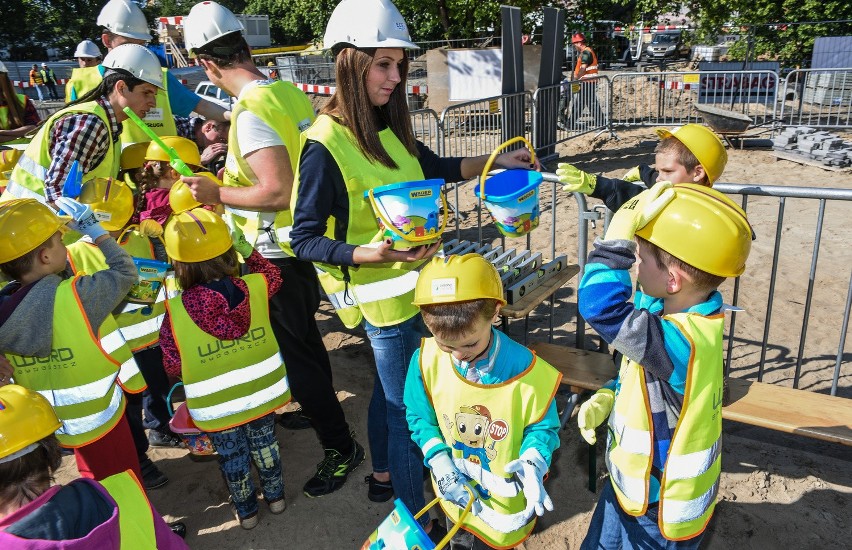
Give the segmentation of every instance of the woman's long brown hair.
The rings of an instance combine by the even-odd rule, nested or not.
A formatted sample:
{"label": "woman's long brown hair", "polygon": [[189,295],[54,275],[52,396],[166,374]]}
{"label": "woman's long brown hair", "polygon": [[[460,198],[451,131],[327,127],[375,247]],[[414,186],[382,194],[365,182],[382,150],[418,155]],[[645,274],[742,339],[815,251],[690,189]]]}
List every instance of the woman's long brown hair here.
{"label": "woman's long brown hair", "polygon": [[418,156],[407,100],[407,85],[408,57],[404,57],[399,69],[401,80],[390,96],[389,102],[380,107],[372,106],[366,88],[366,80],[377,49],[360,49],[349,47],[338,52],[335,60],[336,90],[322,112],[334,117],[351,130],[361,151],[367,158],[393,169],[399,167],[383,147],[378,134],[386,126],[391,129],[411,155]]}

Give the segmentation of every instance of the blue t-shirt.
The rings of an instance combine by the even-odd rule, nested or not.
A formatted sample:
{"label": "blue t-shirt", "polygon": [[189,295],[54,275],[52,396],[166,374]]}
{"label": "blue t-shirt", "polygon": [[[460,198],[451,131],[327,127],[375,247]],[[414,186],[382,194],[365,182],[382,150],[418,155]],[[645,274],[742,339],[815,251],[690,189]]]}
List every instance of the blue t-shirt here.
{"label": "blue t-shirt", "polygon": [[202,98],[184,86],[171,72],[167,72],[167,77],[168,95],[169,101],[173,115],[179,116],[188,117]]}

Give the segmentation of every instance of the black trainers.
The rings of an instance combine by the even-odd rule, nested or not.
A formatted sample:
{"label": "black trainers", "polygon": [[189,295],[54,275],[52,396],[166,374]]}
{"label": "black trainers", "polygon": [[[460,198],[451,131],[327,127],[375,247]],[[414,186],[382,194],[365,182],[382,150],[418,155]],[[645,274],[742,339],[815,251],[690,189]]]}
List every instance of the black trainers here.
{"label": "black trainers", "polygon": [[147,457],[140,461],[140,465],[142,476],[142,482],[145,489],[150,490],[159,488],[165,485],[169,481],[167,476]]}
{"label": "black trainers", "polygon": [[394,493],[392,485],[390,480],[386,481],[380,481],[376,480],[372,473],[364,478],[364,482],[368,484],[368,499],[373,502],[385,502],[393,497]]}
{"label": "black trainers", "polygon": [[182,539],[185,539],[187,532],[187,528],[185,524],[181,522],[176,522],[170,523],[168,525],[171,531]]}
{"label": "black trainers", "polygon": [[312,478],[308,480],[303,489],[305,495],[309,497],[317,497],[329,494],[342,487],[351,471],[363,462],[365,455],[364,449],[353,438],[353,449],[346,457],[334,449],[325,449],[325,459],[318,464],[317,472]]}
{"label": "black trainers", "polygon": [[148,440],[151,447],[169,447],[178,448],[183,446],[183,442],[180,438],[170,431],[164,432],[152,429],[148,433]]}
{"label": "black trainers", "polygon": [[294,411],[282,413],[278,418],[278,422],[283,428],[293,430],[301,430],[311,428],[310,419],[304,415],[301,408]]}

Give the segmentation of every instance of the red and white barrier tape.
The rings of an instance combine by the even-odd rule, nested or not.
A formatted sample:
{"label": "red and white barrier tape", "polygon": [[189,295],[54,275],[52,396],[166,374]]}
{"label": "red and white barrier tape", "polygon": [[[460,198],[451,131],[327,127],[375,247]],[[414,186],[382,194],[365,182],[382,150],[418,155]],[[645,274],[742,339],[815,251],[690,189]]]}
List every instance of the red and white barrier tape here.
{"label": "red and white barrier tape", "polygon": [[[310,93],[322,95],[331,95],[335,92],[336,88],[335,86],[328,86],[299,83],[294,83],[295,86],[306,93]],[[428,94],[428,88],[425,84],[421,86],[411,86],[407,89],[409,94]]]}

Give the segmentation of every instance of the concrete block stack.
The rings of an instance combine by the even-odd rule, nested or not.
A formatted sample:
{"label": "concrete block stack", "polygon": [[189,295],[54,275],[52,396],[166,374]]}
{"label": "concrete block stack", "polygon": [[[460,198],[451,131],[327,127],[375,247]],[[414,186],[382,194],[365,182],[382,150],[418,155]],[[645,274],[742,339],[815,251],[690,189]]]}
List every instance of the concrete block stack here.
{"label": "concrete block stack", "polygon": [[783,153],[797,155],[830,166],[842,168],[852,166],[852,143],[845,141],[837,136],[826,131],[819,131],[814,128],[802,126],[798,127],[788,127],[783,132],[773,139],[773,149]]}

